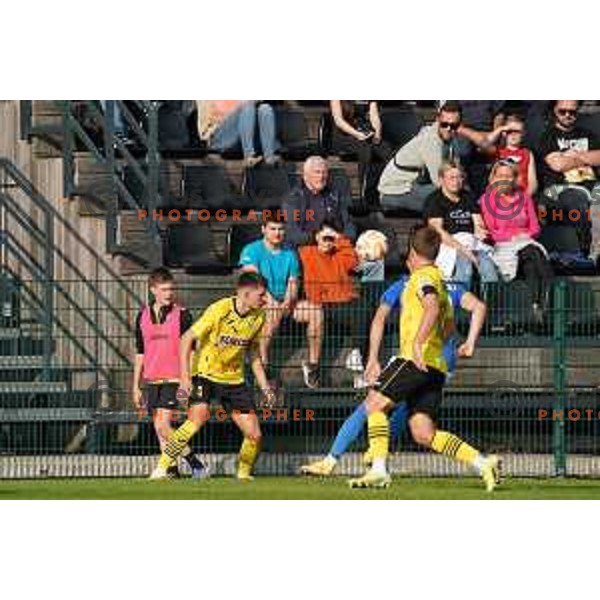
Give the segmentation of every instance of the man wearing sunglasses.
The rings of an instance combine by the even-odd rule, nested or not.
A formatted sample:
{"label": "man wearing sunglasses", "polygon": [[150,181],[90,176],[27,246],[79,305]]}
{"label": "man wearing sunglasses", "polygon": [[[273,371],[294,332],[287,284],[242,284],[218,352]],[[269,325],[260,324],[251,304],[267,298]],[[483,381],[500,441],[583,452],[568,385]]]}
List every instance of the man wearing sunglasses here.
{"label": "man wearing sunglasses", "polygon": [[[598,167],[600,167],[600,138],[578,124],[579,102],[574,100],[556,100],[552,106],[552,121],[545,132],[540,145],[539,157],[541,168],[544,201],[548,208],[563,208],[563,215],[569,215],[570,211],[578,211],[580,218],[572,224],[578,230],[581,249],[596,258],[600,251],[600,184],[598,180]],[[590,207],[591,223],[589,223],[587,211]]]}
{"label": "man wearing sunglasses", "polygon": [[422,128],[417,135],[398,150],[386,166],[380,179],[378,188],[381,195],[381,205],[384,211],[402,209],[422,214],[425,200],[438,186],[438,173],[443,161],[457,159],[457,134],[462,118],[459,103],[448,101],[439,110],[435,122]]}

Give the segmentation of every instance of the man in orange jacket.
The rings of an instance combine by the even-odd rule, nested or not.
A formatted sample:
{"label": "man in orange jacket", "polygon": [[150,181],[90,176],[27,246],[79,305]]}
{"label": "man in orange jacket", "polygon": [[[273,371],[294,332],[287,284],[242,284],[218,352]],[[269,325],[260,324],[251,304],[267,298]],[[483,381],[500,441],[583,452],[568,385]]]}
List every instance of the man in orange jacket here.
{"label": "man in orange jacket", "polygon": [[[299,247],[299,253],[303,269],[304,290],[308,301],[323,308],[324,313],[340,327],[340,338],[342,331],[350,333],[353,348],[350,358],[360,361],[358,346],[357,324],[359,320],[352,305],[359,296],[355,284],[354,273],[359,261],[350,239],[342,235],[336,223],[325,221],[314,235],[315,244]],[[313,363],[303,363],[305,378],[314,383],[314,387],[319,386],[318,365]],[[350,368],[350,360],[346,364]]]}

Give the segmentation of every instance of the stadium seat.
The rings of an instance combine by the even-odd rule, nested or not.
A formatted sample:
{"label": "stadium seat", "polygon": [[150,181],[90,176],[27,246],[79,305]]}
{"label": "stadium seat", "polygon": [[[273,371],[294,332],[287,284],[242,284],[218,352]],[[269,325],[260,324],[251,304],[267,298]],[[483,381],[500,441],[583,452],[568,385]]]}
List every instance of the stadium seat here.
{"label": "stadium seat", "polygon": [[383,110],[381,116],[383,137],[393,148],[398,149],[415,136],[424,124],[423,120],[413,109],[408,108],[397,110]]}
{"label": "stadium seat", "polygon": [[289,170],[284,166],[277,166],[273,167],[266,165],[259,165],[258,167],[246,169],[244,173],[242,188],[244,193],[249,199],[249,203],[254,209],[277,208],[281,206],[283,200],[291,190]]}
{"label": "stadium seat", "polygon": [[488,335],[497,334],[501,335],[514,334],[533,328],[533,316],[532,312],[533,296],[532,292],[526,283],[518,279],[507,283],[502,282],[487,285],[480,295],[484,298],[488,305],[488,315],[484,331]]}
{"label": "stadium seat", "polygon": [[328,111],[321,116],[319,124],[318,141],[320,152],[323,156],[329,156],[332,152],[332,137],[334,124],[332,114]]}
{"label": "stadium seat", "polygon": [[228,254],[228,265],[232,268],[237,268],[242,249],[249,243],[261,238],[261,225],[257,224],[235,224],[229,229],[227,242]]}
{"label": "stadium seat", "polygon": [[596,304],[595,294],[590,284],[586,282],[581,282],[569,281],[566,287],[565,310],[566,330],[568,335],[577,336],[588,336],[597,335],[600,322]]}
{"label": "stadium seat", "polygon": [[197,166],[185,166],[183,181],[184,190],[183,194],[187,205],[192,208],[206,208],[212,210],[238,208],[248,208],[248,202],[229,178],[225,168],[218,164],[206,164]]}
{"label": "stadium seat", "polygon": [[164,256],[165,264],[169,267],[194,269],[206,272],[223,272],[227,270],[226,261],[217,255],[214,249],[211,228],[201,223],[185,222],[167,226],[165,239]]}
{"label": "stadium seat", "polygon": [[283,107],[276,107],[277,136],[281,146],[280,152],[283,157],[288,160],[302,160],[313,154],[317,154],[319,151],[318,143],[309,139],[308,128],[305,115],[302,111]]}
{"label": "stadium seat", "polygon": [[581,127],[586,129],[595,135],[600,140],[600,112],[595,112],[593,113],[589,113],[581,114],[578,119],[578,123]]}
{"label": "stadium seat", "polygon": [[[131,166],[127,165],[123,169],[122,181],[133,198],[141,208],[148,208],[147,196],[144,185]],[[159,175],[159,201],[155,208],[162,208],[181,207],[181,198],[170,193],[169,176],[166,169],[161,169]],[[125,209],[132,208],[125,203],[123,198],[120,199],[120,208]]]}
{"label": "stadium seat", "polygon": [[163,101],[158,110],[158,126],[159,146],[161,151],[178,150],[190,147],[190,137],[186,119],[182,110],[182,101],[178,101]]}

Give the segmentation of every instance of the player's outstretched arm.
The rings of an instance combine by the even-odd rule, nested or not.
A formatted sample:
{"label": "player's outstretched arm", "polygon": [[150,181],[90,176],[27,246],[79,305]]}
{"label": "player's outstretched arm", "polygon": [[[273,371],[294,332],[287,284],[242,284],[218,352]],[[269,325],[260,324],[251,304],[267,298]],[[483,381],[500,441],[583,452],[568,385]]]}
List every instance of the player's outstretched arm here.
{"label": "player's outstretched arm", "polygon": [[457,350],[459,356],[464,357],[471,357],[473,354],[486,318],[487,308],[486,304],[470,292],[466,292],[462,297],[461,302],[461,307],[465,310],[471,313],[470,325],[467,338],[463,344]]}
{"label": "player's outstretched arm", "polygon": [[379,306],[373,318],[371,325],[369,339],[369,354],[365,374],[367,383],[372,384],[376,381],[380,374],[381,369],[379,359],[379,355],[386,321],[393,309],[387,304],[382,302]]}

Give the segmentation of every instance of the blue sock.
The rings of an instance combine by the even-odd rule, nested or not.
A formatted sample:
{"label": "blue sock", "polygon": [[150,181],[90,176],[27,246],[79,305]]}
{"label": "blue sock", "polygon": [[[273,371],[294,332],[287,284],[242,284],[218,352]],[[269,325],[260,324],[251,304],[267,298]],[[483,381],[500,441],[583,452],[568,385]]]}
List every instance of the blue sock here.
{"label": "blue sock", "polygon": [[406,424],[408,415],[408,409],[407,404],[404,402],[394,408],[390,417],[390,439],[391,443],[396,443]]}
{"label": "blue sock", "polygon": [[367,420],[366,408],[362,402],[346,420],[340,429],[331,447],[329,454],[337,458],[344,454],[353,441],[355,441],[359,436]]}

